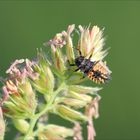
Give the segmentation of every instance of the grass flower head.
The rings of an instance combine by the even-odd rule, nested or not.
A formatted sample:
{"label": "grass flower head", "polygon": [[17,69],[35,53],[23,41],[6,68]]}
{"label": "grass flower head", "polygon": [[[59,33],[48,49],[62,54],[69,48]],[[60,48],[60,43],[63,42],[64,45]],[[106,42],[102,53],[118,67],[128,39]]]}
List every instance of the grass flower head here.
{"label": "grass flower head", "polygon": [[[21,139],[25,140],[30,139],[35,139],[64,140],[70,137],[76,140],[83,140],[82,129],[81,123],[87,123],[88,140],[94,140],[95,135],[95,129],[93,123],[93,118],[98,118],[100,114],[98,113],[100,96],[99,97],[98,92],[102,89],[98,87],[88,86],[84,84],[87,80],[91,80],[97,83],[104,83],[110,79],[111,72],[103,61],[104,57],[107,55],[107,51],[103,49],[104,44],[103,31],[97,26],[93,26],[90,30],[90,27],[85,28],[79,25],[79,39],[76,45],[73,42],[74,39],[73,36],[75,32],[75,24],[69,25],[67,30],[56,34],[53,39],[44,44],[45,46],[50,47],[51,52],[50,57],[46,57],[46,55],[42,49],[38,50],[36,60],[22,59],[15,61],[6,72],[8,75],[6,79],[4,80],[2,89],[3,95],[0,101],[1,108],[0,109],[0,121],[2,120],[1,124],[4,123],[2,115],[2,110],[5,117],[10,118],[17,129],[20,133],[17,139]],[[55,124],[55,121],[51,124],[48,123],[50,113],[58,116],[73,124],[72,128]],[[5,125],[0,126],[0,135],[4,136]]]}

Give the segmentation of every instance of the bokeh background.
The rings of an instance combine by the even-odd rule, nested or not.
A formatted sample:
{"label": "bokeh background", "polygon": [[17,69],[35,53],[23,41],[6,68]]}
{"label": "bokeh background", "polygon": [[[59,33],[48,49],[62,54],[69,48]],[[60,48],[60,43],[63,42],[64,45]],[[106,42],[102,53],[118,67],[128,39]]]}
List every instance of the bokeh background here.
{"label": "bokeh background", "polygon": [[[113,72],[111,82],[103,87],[105,88],[100,93],[102,97],[100,105],[100,118],[95,121],[95,125],[97,134],[96,140],[140,140],[140,69],[140,2],[131,0],[119,0],[113,1],[109,0],[101,1],[102,0],[94,1],[84,1],[80,0],[64,1],[26,1],[1,1],[0,2],[0,76],[6,76],[5,71],[15,59],[24,58],[33,58],[36,54],[36,48],[42,47],[44,42],[53,37],[56,33],[66,29],[69,24],[84,25],[97,25],[102,28],[105,27],[106,47],[110,47],[109,54],[106,59],[110,68]],[[6,140],[13,138],[13,130],[7,131],[7,135]]]}

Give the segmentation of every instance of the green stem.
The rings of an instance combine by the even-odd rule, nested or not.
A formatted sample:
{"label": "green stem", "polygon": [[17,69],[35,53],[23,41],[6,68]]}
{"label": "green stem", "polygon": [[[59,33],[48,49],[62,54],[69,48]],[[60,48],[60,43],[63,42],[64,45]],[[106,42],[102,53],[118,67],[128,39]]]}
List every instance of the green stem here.
{"label": "green stem", "polygon": [[42,111],[34,115],[30,120],[31,122],[30,121],[30,126],[27,133],[26,134],[24,138],[24,140],[28,140],[29,138],[29,136],[31,136],[33,132],[33,130],[38,119],[50,109],[55,99],[59,92],[63,90],[64,88],[65,90],[65,86],[66,87],[64,83],[62,83],[59,87],[53,94],[53,95],[50,100],[46,105]]}

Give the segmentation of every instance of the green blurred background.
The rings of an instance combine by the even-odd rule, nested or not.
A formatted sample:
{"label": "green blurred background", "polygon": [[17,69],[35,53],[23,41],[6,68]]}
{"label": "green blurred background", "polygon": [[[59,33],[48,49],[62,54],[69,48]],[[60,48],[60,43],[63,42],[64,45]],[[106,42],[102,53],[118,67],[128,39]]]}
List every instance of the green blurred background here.
{"label": "green blurred background", "polygon": [[[109,84],[105,85],[103,90],[100,93],[102,97],[100,105],[100,118],[95,121],[95,125],[97,134],[96,140],[140,140],[140,89],[139,91],[140,84],[139,80],[140,76],[140,63],[137,61],[140,60],[140,1],[134,1],[86,1],[79,0],[73,1],[53,1],[0,1],[0,75],[5,77],[5,71],[15,59],[24,58],[33,58],[36,54],[36,48],[42,47],[44,42],[53,37],[56,33],[66,29],[68,25],[74,23],[77,25],[81,24],[82,25],[97,25],[101,27],[105,27],[106,47],[111,47],[109,54],[106,59],[110,68],[113,72],[112,76],[112,80]],[[7,130],[7,140],[11,139],[13,131],[12,133]]]}

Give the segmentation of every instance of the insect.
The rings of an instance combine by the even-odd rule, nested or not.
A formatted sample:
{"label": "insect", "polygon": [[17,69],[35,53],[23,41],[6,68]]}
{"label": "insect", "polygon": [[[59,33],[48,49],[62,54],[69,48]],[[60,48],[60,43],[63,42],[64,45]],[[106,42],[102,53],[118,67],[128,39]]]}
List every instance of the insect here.
{"label": "insect", "polygon": [[78,68],[74,71],[78,71],[79,70],[84,73],[84,78],[86,75],[89,79],[94,81],[99,84],[104,83],[105,83],[110,80],[110,71],[104,62],[100,61],[98,61],[92,62],[90,59],[91,55],[88,59],[81,55],[81,52],[79,52],[80,54],[80,56],[75,59],[75,64]]}

